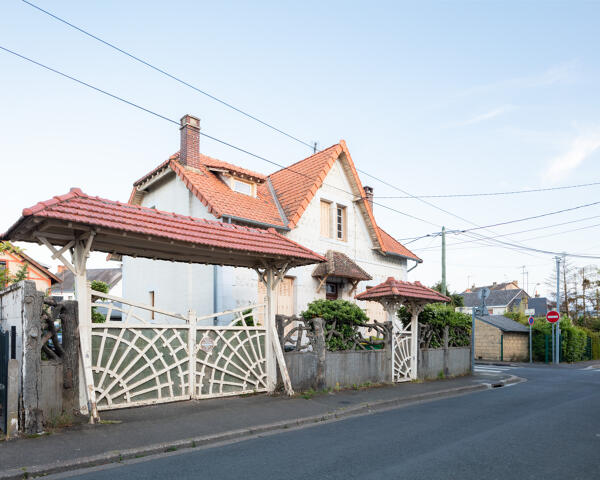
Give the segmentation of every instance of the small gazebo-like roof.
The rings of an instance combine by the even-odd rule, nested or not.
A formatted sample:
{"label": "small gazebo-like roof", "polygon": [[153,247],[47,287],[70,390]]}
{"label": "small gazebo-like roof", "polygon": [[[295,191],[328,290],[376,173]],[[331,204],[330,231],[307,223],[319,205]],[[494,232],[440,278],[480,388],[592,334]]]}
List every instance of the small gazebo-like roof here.
{"label": "small gazebo-like roof", "polygon": [[419,281],[411,282],[397,280],[392,277],[388,277],[386,281],[376,286],[370,288],[356,296],[356,300],[367,300],[380,301],[386,299],[394,299],[400,303],[420,303],[451,302],[450,298],[434,290],[424,286]]}
{"label": "small gazebo-like roof", "polygon": [[325,253],[326,262],[318,264],[314,269],[312,275],[314,277],[320,279],[320,283],[317,289],[317,293],[321,289],[324,283],[331,277],[346,278],[352,285],[351,294],[356,289],[358,282],[372,279],[372,277],[361,267],[343,253],[336,251],[330,250]]}
{"label": "small gazebo-like roof", "polygon": [[[413,380],[417,378],[417,369],[418,337],[419,333],[418,322],[418,315],[428,303],[449,302],[450,298],[434,290],[424,286],[419,281],[413,282],[400,281],[388,276],[386,281],[355,296],[356,300],[378,301],[387,312],[387,316],[393,327],[392,332],[393,344],[401,342],[404,335],[410,338],[410,370],[409,377]],[[396,314],[398,309],[402,305],[407,309],[411,316],[410,324],[405,327]],[[396,363],[406,361],[406,357],[402,360],[399,352],[394,348],[394,375],[396,375]]]}
{"label": "small gazebo-like roof", "polygon": [[322,262],[325,258],[278,233],[273,229],[267,230],[190,217],[168,212],[113,201],[87,195],[75,187],[68,193],[37,204],[33,207],[24,209],[21,217],[0,239],[6,239],[49,244],[63,247],[70,246],[79,239],[93,235],[93,250],[102,252],[161,260],[234,266],[252,268],[263,268],[272,266],[288,268]]}

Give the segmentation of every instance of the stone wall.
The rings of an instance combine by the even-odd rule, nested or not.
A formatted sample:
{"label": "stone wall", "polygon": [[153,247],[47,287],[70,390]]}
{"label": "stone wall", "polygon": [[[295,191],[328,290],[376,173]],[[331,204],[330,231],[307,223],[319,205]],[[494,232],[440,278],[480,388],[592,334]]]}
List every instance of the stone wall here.
{"label": "stone wall", "polygon": [[476,318],[475,323],[475,359],[490,360],[500,360],[501,352],[501,330]]}
{"label": "stone wall", "polygon": [[450,347],[446,349],[442,348],[434,349],[419,349],[418,378],[424,380],[429,380],[444,377],[452,377],[466,375],[470,373],[470,347]]}
{"label": "stone wall", "polygon": [[529,333],[508,333],[504,333],[503,342],[503,359],[506,361],[527,361],[529,358]]}
{"label": "stone wall", "polygon": [[340,387],[341,388],[362,385],[368,383],[373,384],[391,382],[391,363],[388,350],[371,350],[369,351],[351,351],[325,352],[323,366],[323,377],[321,381],[318,374],[319,364],[318,356],[314,353],[304,352],[288,352],[284,354],[293,388],[297,391],[303,391],[311,389],[317,390]]}

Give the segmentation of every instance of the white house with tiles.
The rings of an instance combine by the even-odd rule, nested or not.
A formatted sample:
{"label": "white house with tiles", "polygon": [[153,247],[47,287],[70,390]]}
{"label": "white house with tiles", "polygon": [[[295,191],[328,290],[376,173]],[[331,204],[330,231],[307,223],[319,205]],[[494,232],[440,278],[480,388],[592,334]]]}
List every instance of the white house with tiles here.
{"label": "white house with tiles", "polygon": [[[372,189],[362,185],[347,147],[343,141],[270,175],[265,175],[200,154],[200,121],[187,114],[181,121],[180,150],[134,183],[129,203],[190,216],[262,228],[272,228],[304,246],[327,257],[327,264],[292,268],[278,288],[277,313],[288,315],[298,314],[314,299],[321,298],[354,300],[355,295],[369,286],[379,284],[391,276],[406,281],[407,269],[421,262],[419,258],[378,226],[373,214]],[[122,257],[123,295],[127,299],[181,313],[191,309],[202,315],[261,302],[264,294],[254,271],[229,267],[185,264],[128,257]],[[359,302],[372,319],[385,320],[385,315],[379,304],[372,302]]]}

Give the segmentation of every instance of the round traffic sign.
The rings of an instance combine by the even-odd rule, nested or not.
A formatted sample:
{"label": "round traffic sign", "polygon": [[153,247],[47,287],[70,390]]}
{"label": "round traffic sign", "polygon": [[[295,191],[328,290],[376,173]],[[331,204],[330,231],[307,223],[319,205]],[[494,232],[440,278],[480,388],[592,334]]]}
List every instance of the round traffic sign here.
{"label": "round traffic sign", "polygon": [[531,316],[528,318],[528,322],[531,327],[534,323],[534,318],[535,317]]}
{"label": "round traffic sign", "polygon": [[560,317],[558,312],[556,311],[549,311],[546,316],[547,321],[551,323],[554,323],[558,321]]}

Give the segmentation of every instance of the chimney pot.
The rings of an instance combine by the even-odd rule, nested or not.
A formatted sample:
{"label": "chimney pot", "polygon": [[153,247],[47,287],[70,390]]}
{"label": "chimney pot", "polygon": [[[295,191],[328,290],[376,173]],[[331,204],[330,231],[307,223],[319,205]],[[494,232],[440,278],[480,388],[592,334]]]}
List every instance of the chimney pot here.
{"label": "chimney pot", "polygon": [[200,155],[200,119],[188,114],[182,117],[180,123],[180,146],[179,161],[183,166],[187,166],[195,168],[201,168]]}

